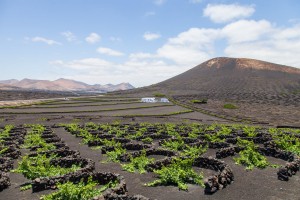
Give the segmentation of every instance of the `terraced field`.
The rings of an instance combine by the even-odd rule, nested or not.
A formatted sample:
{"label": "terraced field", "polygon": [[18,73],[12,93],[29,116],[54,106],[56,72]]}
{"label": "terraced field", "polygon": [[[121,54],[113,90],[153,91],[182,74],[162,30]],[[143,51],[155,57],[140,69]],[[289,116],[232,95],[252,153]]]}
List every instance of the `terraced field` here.
{"label": "terraced field", "polygon": [[74,98],[50,100],[28,105],[15,106],[6,106],[0,107],[0,121],[12,121],[22,123],[28,123],[46,121],[50,125],[54,123],[66,122],[70,122],[75,119],[76,120],[80,119],[97,120],[103,121],[103,118],[110,120],[123,120],[125,117],[128,121],[135,120],[143,120],[148,117],[160,117],[167,121],[171,118],[176,121],[183,119],[199,121],[207,121],[211,122],[213,121],[226,122],[226,120],[206,115],[199,113],[193,117],[186,117],[188,118],[181,117],[181,114],[194,112],[192,110],[170,103],[144,103],[140,102],[140,98],[133,98],[127,97],[127,98],[99,96],[100,97],[88,97]]}
{"label": "terraced field", "polygon": [[282,129],[235,125],[164,123],[89,123],[63,123],[58,125],[46,126],[37,124],[16,126],[8,125],[1,127],[0,132],[0,166],[1,176],[0,180],[1,198],[6,199],[68,199],[72,195],[77,199],[213,199],[274,199],[298,199],[299,195],[300,143],[300,129]]}
{"label": "terraced field", "polygon": [[196,106],[194,111],[183,101],[172,103],[141,103],[138,98],[119,98],[108,96],[101,96],[49,100],[31,105],[0,107],[0,199],[126,199],[130,200],[141,199],[247,199],[299,199],[300,139],[300,129],[279,129],[269,126],[258,126],[237,124],[231,125],[236,122],[225,116],[215,115]]}
{"label": "terraced field", "polygon": [[[202,92],[201,94],[189,95],[176,95],[172,97],[179,102],[207,111],[220,116],[227,116],[228,119],[234,119],[246,121],[248,120],[260,123],[264,123],[271,124],[275,126],[285,125],[296,126],[300,127],[300,98],[299,94],[282,94],[258,93],[259,92],[252,93],[248,93],[240,94],[235,92],[221,93],[214,92]],[[207,104],[194,104],[190,102],[196,99],[208,99]],[[237,109],[224,109],[224,105],[229,103],[235,105]]]}

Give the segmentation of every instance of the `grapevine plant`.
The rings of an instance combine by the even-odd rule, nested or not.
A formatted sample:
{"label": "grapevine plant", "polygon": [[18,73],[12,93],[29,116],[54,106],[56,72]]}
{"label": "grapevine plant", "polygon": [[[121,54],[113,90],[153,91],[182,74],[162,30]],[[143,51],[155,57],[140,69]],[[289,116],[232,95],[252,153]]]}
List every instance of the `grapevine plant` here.
{"label": "grapevine plant", "polygon": [[14,128],[14,125],[6,125],[3,130],[0,130],[0,140],[4,138],[10,137],[9,136],[10,131]]}
{"label": "grapevine plant", "polygon": [[192,166],[193,160],[191,159],[175,159],[172,164],[168,166],[164,166],[162,169],[153,171],[158,175],[158,179],[152,182],[146,184],[146,186],[170,185],[174,185],[178,187],[181,190],[188,190],[188,188],[187,183],[196,184],[202,186],[204,186],[203,179],[203,175],[202,173],[198,174],[193,170]]}
{"label": "grapevine plant", "polygon": [[76,171],[81,167],[77,165],[73,165],[69,168],[64,168],[59,166],[55,166],[51,164],[51,160],[59,157],[55,154],[50,155],[42,154],[41,152],[55,149],[56,147],[52,144],[47,142],[41,137],[44,131],[45,131],[45,127],[42,125],[36,124],[38,125],[28,125],[28,127],[31,127],[31,130],[25,137],[23,148],[27,148],[38,147],[37,152],[39,153],[35,156],[29,156],[27,155],[23,156],[21,161],[19,161],[17,169],[12,170],[12,172],[24,174],[23,175],[27,178],[32,180],[39,177],[49,177],[61,175]]}
{"label": "grapevine plant", "polygon": [[122,164],[122,168],[127,171],[132,172],[138,171],[140,174],[145,173],[146,173],[146,171],[145,167],[149,164],[154,162],[154,158],[151,158],[151,159],[146,156],[146,152],[147,151],[143,150],[140,156],[133,158],[132,156],[130,159],[130,163],[126,164]]}
{"label": "grapevine plant", "polygon": [[83,179],[77,184],[75,184],[71,182],[67,182],[62,184],[60,183],[57,184],[58,191],[47,195],[44,195],[39,199],[44,200],[89,200],[93,198],[94,197],[98,196],[107,189],[115,187],[117,183],[115,182],[110,182],[106,184],[99,188],[97,188],[98,183],[97,182],[92,180],[92,177],[89,177],[88,181],[84,183]]}
{"label": "grapevine plant", "polygon": [[[272,135],[274,141],[277,147],[283,150],[291,152],[299,156],[300,156],[300,137],[295,137],[299,134],[295,131],[294,131],[295,133],[294,134],[292,130],[288,129],[269,129],[269,131]],[[293,133],[293,134],[285,134],[285,132],[289,132]]]}
{"label": "grapevine plant", "polygon": [[266,157],[260,154],[257,150],[258,145],[255,145],[253,141],[243,140],[239,138],[238,139],[238,146],[242,147],[245,149],[239,152],[240,157],[234,159],[236,163],[237,164],[246,166],[247,171],[248,170],[252,170],[254,167],[262,169],[267,167],[268,166],[273,166],[275,165],[271,165],[267,160]]}
{"label": "grapevine plant", "polygon": [[0,157],[2,157],[4,153],[5,154],[9,149],[10,148],[4,145],[3,144],[4,140],[5,142],[5,138],[8,138],[10,134],[9,135],[10,131],[14,128],[14,125],[6,125],[2,131],[0,128]]}
{"label": "grapevine plant", "polygon": [[[119,143],[114,142],[114,139],[113,141],[112,139],[112,144],[110,144],[114,146],[113,150],[109,151],[106,152],[107,160],[105,162],[109,161],[114,162],[120,162],[120,156],[126,153],[126,149],[122,148],[121,144]],[[111,141],[107,140],[107,143],[111,142]],[[109,146],[108,144],[107,146]]]}
{"label": "grapevine plant", "polygon": [[44,154],[39,154],[35,157],[23,156],[22,160],[18,163],[18,168],[13,170],[12,171],[12,172],[19,173],[23,174],[25,177],[32,180],[39,177],[49,177],[67,174],[68,173],[77,171],[81,167],[73,164],[71,168],[65,168],[58,166],[51,165],[50,161],[53,159],[57,158],[57,155],[54,154],[48,157]]}
{"label": "grapevine plant", "polygon": [[196,146],[192,146],[186,145],[186,148],[184,149],[183,150],[180,154],[182,156],[191,158],[195,158],[201,155],[206,152],[208,147],[207,146],[203,147],[202,145]]}
{"label": "grapevine plant", "polygon": [[32,125],[30,126],[32,129],[25,137],[23,148],[26,148],[39,147],[38,150],[39,151],[43,151],[52,150],[56,148],[53,144],[49,143],[46,143],[46,142],[41,136],[44,131],[45,131],[45,127],[41,125]]}
{"label": "grapevine plant", "polygon": [[179,137],[175,140],[167,140],[162,143],[162,146],[168,149],[178,151],[178,150],[182,150],[185,146],[185,144],[182,138],[180,137]]}

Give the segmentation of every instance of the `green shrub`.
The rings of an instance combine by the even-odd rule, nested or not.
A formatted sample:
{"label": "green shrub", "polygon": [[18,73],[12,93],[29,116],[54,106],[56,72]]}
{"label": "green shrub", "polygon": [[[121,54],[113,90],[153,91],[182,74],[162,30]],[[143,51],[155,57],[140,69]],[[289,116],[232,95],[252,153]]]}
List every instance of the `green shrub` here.
{"label": "green shrub", "polygon": [[167,96],[161,93],[157,92],[152,94],[156,97],[163,97]]}
{"label": "green shrub", "polygon": [[238,107],[232,104],[227,103],[229,104],[224,104],[223,108],[224,107],[226,109],[237,109]]}
{"label": "green shrub", "polygon": [[150,144],[153,142],[153,139],[149,137],[145,137],[147,138],[144,138],[141,140],[143,143]]}
{"label": "green shrub", "polygon": [[26,185],[25,185],[21,187],[20,188],[21,191],[25,191],[31,189],[32,189],[32,184],[31,183]]}
{"label": "green shrub", "polygon": [[130,163],[128,164],[122,164],[122,168],[127,171],[131,172],[135,172],[136,170],[141,174],[146,172],[145,167],[149,164],[154,162],[154,158],[149,159],[146,155],[146,154],[145,150],[143,150],[141,155],[137,157],[133,158],[131,156]]}
{"label": "green shrub", "polygon": [[252,142],[254,141],[243,140],[239,138],[238,139],[238,146],[244,147],[245,149],[239,152],[240,157],[234,159],[236,162],[236,164],[242,165],[246,166],[246,169],[251,170],[255,167],[262,169],[268,167],[266,166],[271,166],[269,162],[267,161],[266,157],[262,155],[257,151],[257,146]]}
{"label": "green shrub", "polygon": [[162,169],[153,171],[158,175],[159,179],[152,182],[146,184],[146,186],[170,185],[176,185],[179,189],[183,190],[187,190],[188,188],[187,184],[186,183],[196,184],[202,186],[204,186],[202,173],[198,174],[192,169],[192,165],[193,161],[192,159],[180,160],[182,159],[176,159],[172,164],[168,166],[164,166]]}
{"label": "green shrub", "polygon": [[197,100],[191,100],[192,103],[197,104],[207,104],[208,99],[201,99]]}
{"label": "green shrub", "polygon": [[208,147],[207,146],[203,147],[202,145],[196,146],[190,146],[186,145],[186,148],[182,150],[184,151],[180,153],[181,156],[185,156],[191,158],[195,158],[201,155],[206,152]]}
{"label": "green shrub", "polygon": [[107,160],[105,162],[109,161],[114,162],[120,162],[120,156],[126,153],[126,150],[122,148],[120,144],[118,143],[116,143],[120,145],[117,145],[115,146],[113,151],[110,151],[106,152]]}
{"label": "green shrub", "polygon": [[[272,133],[272,137],[275,143],[280,149],[291,152],[297,155],[300,155],[300,139],[294,135],[293,134],[289,135],[284,133],[284,130],[279,130],[281,129],[274,130],[270,129],[269,131]],[[291,132],[290,130],[287,131]]]}
{"label": "green shrub", "polygon": [[6,147],[5,147],[1,145],[0,148],[0,156],[1,158],[2,154],[6,154],[4,153],[10,148]]}
{"label": "green shrub", "polygon": [[32,180],[39,177],[49,177],[61,175],[76,171],[81,168],[79,167],[81,166],[72,165],[72,167],[70,168],[64,168],[59,166],[55,166],[50,164],[51,159],[57,158],[56,157],[56,155],[51,155],[51,156],[47,158],[45,153],[44,155],[39,154],[35,157],[28,157],[28,155],[24,156],[23,156],[22,160],[18,163],[18,168],[14,170],[12,170],[12,172],[19,173],[23,174],[25,177]]}
{"label": "green shrub", "polygon": [[56,149],[56,148],[54,145],[50,143],[46,143],[46,142],[41,136],[45,129],[45,127],[41,125],[37,124],[38,125],[31,125],[29,126],[33,128],[32,129],[25,137],[24,143],[23,147],[25,148],[40,147],[36,150],[39,151],[44,151]]}
{"label": "green shrub", "polygon": [[39,146],[38,151],[43,151],[52,150],[56,148],[53,144],[49,143],[46,143],[46,142],[43,138],[42,139],[40,134],[30,133],[27,135],[26,135],[23,147],[26,148],[30,148],[34,147]]}
{"label": "green shrub", "polygon": [[88,182],[86,183],[82,180],[77,184],[71,183],[73,182],[68,182],[63,184],[59,183],[58,184],[57,183],[58,191],[51,194],[45,195],[44,195],[39,199],[44,200],[89,200],[93,198],[94,197],[98,196],[104,191],[109,188],[115,187],[117,183],[113,182],[110,182],[107,184],[99,188],[97,188],[98,183],[96,181],[92,181],[92,177],[89,177]]}
{"label": "green shrub", "polygon": [[[223,125],[220,125],[221,129],[215,133],[207,133],[204,135],[207,140],[214,143],[217,142],[224,142],[225,140],[224,136],[230,135],[232,131],[233,130]],[[205,130],[215,130],[216,128],[216,126],[214,125],[212,125]]]}
{"label": "green shrub", "polygon": [[178,151],[178,150],[182,150],[185,146],[185,144],[183,140],[181,139],[183,138],[180,138],[176,140],[165,140],[162,144],[162,146],[167,148],[168,149]]}
{"label": "green shrub", "polygon": [[14,125],[7,125],[5,126],[3,131],[0,130],[0,139],[3,138],[9,137],[9,133],[14,127]]}
{"label": "green shrub", "polygon": [[245,126],[244,128],[243,126],[243,130],[247,135],[249,137],[256,137],[258,133],[256,131],[256,127],[249,126]]}

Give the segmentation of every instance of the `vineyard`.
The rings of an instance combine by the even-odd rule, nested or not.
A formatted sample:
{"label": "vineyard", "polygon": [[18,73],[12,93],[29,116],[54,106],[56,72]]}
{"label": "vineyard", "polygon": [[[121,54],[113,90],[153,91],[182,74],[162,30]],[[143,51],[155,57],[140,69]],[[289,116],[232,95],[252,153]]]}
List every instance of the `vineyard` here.
{"label": "vineyard", "polygon": [[[183,197],[193,190],[201,191],[202,195],[215,195],[226,190],[230,191],[235,184],[236,173],[243,173],[246,177],[251,171],[272,169],[276,170],[276,176],[272,176],[272,181],[282,185],[300,177],[297,173],[300,169],[300,129],[288,129],[268,128],[240,125],[233,125],[188,123],[122,123],[116,121],[112,123],[65,123],[49,126],[36,124],[16,126],[10,124],[0,128],[0,185],[1,197],[7,191],[17,189],[19,195],[25,194],[32,199],[124,199],[153,199],[151,193],[164,187],[176,189]],[[26,181],[16,183],[12,176],[20,174]],[[130,182],[131,175],[138,178],[138,184]],[[89,153],[81,152],[81,148],[89,148]],[[61,138],[74,138],[75,142],[65,140]],[[80,154],[89,155],[92,151],[93,156],[87,157]],[[29,196],[36,193],[37,196]]]}

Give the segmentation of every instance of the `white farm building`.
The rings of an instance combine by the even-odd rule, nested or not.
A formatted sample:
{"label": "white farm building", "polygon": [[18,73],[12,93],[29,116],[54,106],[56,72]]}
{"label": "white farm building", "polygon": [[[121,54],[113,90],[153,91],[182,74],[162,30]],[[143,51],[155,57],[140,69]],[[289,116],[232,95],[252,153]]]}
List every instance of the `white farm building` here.
{"label": "white farm building", "polygon": [[161,97],[160,102],[169,103],[169,100],[166,98],[162,98]]}
{"label": "white farm building", "polygon": [[141,99],[141,102],[150,103],[154,103],[158,101],[153,97],[145,97]]}
{"label": "white farm building", "polygon": [[145,98],[141,98],[141,102],[150,103],[154,103],[158,102],[169,103],[169,100],[166,98],[162,98],[158,99],[154,97],[143,97]]}

